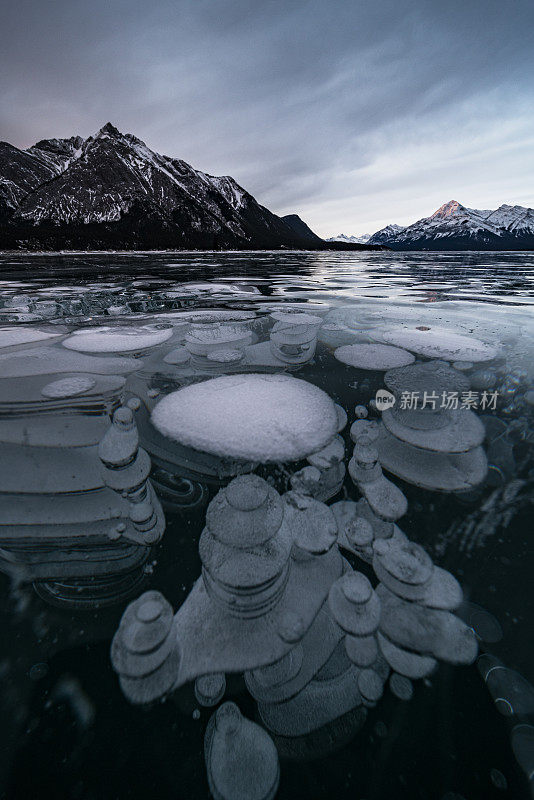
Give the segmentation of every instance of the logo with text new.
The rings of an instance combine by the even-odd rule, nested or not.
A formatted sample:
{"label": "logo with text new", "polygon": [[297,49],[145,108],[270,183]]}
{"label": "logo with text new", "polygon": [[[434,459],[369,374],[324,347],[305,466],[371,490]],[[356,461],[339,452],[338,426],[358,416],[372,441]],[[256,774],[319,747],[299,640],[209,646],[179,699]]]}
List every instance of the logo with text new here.
{"label": "logo with text new", "polygon": [[384,389],[379,389],[376,393],[375,399],[376,407],[378,411],[382,412],[394,406],[396,401],[394,395],[388,391]]}

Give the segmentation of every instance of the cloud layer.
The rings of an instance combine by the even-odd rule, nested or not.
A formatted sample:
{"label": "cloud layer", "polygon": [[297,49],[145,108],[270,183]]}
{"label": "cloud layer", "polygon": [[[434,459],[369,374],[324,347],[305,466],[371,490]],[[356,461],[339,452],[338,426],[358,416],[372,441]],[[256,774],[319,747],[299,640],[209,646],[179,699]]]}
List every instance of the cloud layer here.
{"label": "cloud layer", "polygon": [[9,0],[0,55],[0,137],[24,148],[41,138],[94,133],[108,118],[122,130],[135,133],[155,150],[182,158],[211,173],[232,175],[277,214],[298,211],[319,234],[371,232],[387,222],[407,223],[432,212],[440,204],[453,198],[471,207],[493,207],[503,202],[534,205],[534,99],[532,34],[534,6],[530,0],[476,0],[418,1],[396,0],[308,0],[165,0],[151,4],[134,0],[60,0],[48,5],[35,0]]}

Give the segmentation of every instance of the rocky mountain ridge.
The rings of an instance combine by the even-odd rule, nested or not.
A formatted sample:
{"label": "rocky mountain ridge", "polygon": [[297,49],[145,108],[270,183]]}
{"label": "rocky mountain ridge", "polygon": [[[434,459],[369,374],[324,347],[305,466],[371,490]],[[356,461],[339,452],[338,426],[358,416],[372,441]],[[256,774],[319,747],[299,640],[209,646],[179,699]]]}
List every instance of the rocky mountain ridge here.
{"label": "rocky mountain ridge", "polygon": [[[43,140],[23,151],[7,143],[0,143],[0,249],[58,250],[63,249],[327,249],[333,246],[314,234],[296,214],[282,219],[260,204],[230,176],[213,176],[195,169],[184,161],[156,153],[134,135],[122,133],[108,122],[93,137]],[[357,245],[336,244],[336,249],[359,249]]]}
{"label": "rocky mountain ridge", "polygon": [[391,225],[377,232],[370,237],[369,244],[384,244],[395,250],[534,250],[534,209],[516,205],[512,206],[504,204],[494,210],[484,210],[470,209],[453,200],[443,205],[429,217],[421,219],[406,227]]}

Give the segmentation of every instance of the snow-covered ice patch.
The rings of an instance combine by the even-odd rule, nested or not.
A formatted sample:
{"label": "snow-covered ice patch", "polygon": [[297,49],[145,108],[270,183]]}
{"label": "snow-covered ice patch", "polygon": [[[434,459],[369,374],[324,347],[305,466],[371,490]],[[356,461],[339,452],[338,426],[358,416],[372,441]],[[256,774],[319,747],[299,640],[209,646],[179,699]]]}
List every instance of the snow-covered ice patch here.
{"label": "snow-covered ice patch", "polygon": [[41,389],[41,394],[46,397],[51,398],[65,398],[79,395],[92,389],[97,384],[94,379],[87,376],[73,376],[55,381],[48,384]]}
{"label": "snow-covered ice patch", "polygon": [[389,344],[405,348],[415,353],[428,357],[448,360],[477,362],[495,359],[499,352],[498,348],[473,337],[458,334],[448,328],[427,326],[411,327],[399,327],[373,332],[373,336]]}
{"label": "snow-covered ice patch", "polygon": [[142,360],[126,357],[105,357],[91,356],[50,347],[37,347],[13,352],[0,355],[0,378],[13,378],[27,376],[33,376],[66,372],[83,372],[106,375],[123,374],[131,373],[141,368],[143,364]]}
{"label": "snow-covered ice patch", "polygon": [[158,330],[152,328],[140,327],[122,328],[91,328],[78,331],[63,341],[63,345],[69,349],[89,353],[134,352],[142,350],[158,345],[170,338],[173,334],[173,328]]}
{"label": "snow-covered ice patch", "polygon": [[414,362],[415,358],[412,354],[403,349],[388,345],[376,344],[352,344],[339,347],[335,350],[334,354],[337,360],[343,363],[360,369],[373,370],[388,370],[397,367],[406,366]]}
{"label": "snow-covered ice patch", "polygon": [[155,407],[152,413],[152,423],[164,435],[185,445],[204,452],[246,460],[269,462],[295,461],[325,447],[336,433],[338,421],[335,405],[328,395],[313,384],[285,375],[250,374],[220,377],[185,387],[166,396]]}

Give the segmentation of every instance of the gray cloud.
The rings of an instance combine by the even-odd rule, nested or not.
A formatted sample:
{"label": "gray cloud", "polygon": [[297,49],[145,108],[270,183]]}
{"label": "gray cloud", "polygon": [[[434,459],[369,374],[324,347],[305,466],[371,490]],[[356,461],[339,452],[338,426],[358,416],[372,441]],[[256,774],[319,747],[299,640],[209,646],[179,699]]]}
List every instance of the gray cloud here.
{"label": "gray cloud", "polygon": [[532,0],[516,0],[505,5],[491,0],[406,1],[294,0],[166,0],[152,4],[123,0],[70,0],[44,4],[36,0],[10,1],[5,16],[4,41],[0,57],[0,137],[24,147],[43,137],[91,134],[107,120],[143,138],[151,147],[217,174],[231,174],[265,204],[280,213],[298,210],[321,234],[362,232],[389,221],[407,222],[428,213],[452,196],[470,206],[511,202],[534,203],[532,131],[534,127],[531,35],[534,13]]}

